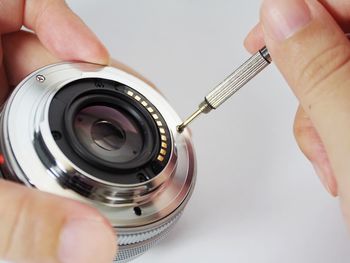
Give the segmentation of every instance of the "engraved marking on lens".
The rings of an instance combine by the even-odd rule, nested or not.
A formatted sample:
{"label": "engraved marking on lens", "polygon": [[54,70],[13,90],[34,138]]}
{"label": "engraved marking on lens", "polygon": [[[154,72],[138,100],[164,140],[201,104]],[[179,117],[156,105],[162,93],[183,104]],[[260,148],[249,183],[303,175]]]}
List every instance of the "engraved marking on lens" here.
{"label": "engraved marking on lens", "polygon": [[161,134],[165,134],[166,133],[164,128],[160,128],[159,130]]}
{"label": "engraved marking on lens", "polygon": [[62,138],[62,134],[58,131],[53,131],[51,132],[54,139],[56,140],[60,140]]}
{"label": "engraved marking on lens", "polygon": [[134,208],[134,212],[137,216],[141,216],[142,215],[142,211],[140,207],[136,207]]}
{"label": "engraved marking on lens", "polygon": [[141,99],[141,97],[137,95],[136,94],[135,99],[138,101],[142,100]]}
{"label": "engraved marking on lens", "polygon": [[115,125],[107,121],[96,121],[93,125],[91,129],[91,134],[92,138],[96,145],[108,151],[113,151],[121,148],[125,143],[126,139],[125,132],[121,129]]}
{"label": "engraved marking on lens", "polygon": [[154,111],[152,107],[148,107],[147,110],[151,113],[155,112]]}
{"label": "engraved marking on lens", "polygon": [[166,149],[167,147],[167,143],[163,142],[162,142],[161,146],[163,146],[161,147]]}
{"label": "engraved marking on lens", "polygon": [[135,94],[131,91],[127,91],[127,93],[129,96],[133,96]]}
{"label": "engraved marking on lens", "polygon": [[143,102],[141,104],[145,107],[149,106],[147,105],[149,104],[145,101],[141,101]]}
{"label": "engraved marking on lens", "polygon": [[157,125],[159,126],[163,126],[162,122],[161,121],[157,121]]}
{"label": "engraved marking on lens", "polygon": [[167,141],[167,137],[165,135],[161,135],[161,140],[166,142]]}
{"label": "engraved marking on lens", "polygon": [[98,81],[96,81],[95,84],[95,86],[99,88],[103,88],[104,86],[104,84],[102,82]]}
{"label": "engraved marking on lens", "polygon": [[160,155],[157,157],[157,160],[161,162],[164,161],[164,157]]}
{"label": "engraved marking on lens", "polygon": [[165,156],[166,154],[166,150],[162,149],[161,148],[160,153],[161,155]]}
{"label": "engraved marking on lens", "polygon": [[159,119],[158,118],[158,115],[156,114],[154,114],[152,115],[155,120]]}

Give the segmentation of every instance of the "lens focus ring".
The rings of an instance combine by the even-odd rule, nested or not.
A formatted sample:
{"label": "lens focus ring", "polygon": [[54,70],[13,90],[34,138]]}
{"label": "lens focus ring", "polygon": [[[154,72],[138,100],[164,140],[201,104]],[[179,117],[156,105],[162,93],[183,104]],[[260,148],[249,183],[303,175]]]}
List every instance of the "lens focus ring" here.
{"label": "lens focus ring", "polygon": [[145,231],[132,234],[128,233],[124,234],[118,234],[118,243],[121,247],[122,246],[133,244],[145,241],[155,237],[159,235],[168,228],[172,226],[175,222],[177,222],[181,215],[182,215],[182,211],[181,211],[166,222],[162,225],[150,230]]}
{"label": "lens focus ring", "polygon": [[127,262],[143,253],[165,237],[180,218],[182,216],[183,210],[181,210],[175,215],[171,217],[162,225],[153,229],[133,234],[118,234],[118,240],[119,248],[117,257],[115,262],[121,263],[122,262]]}

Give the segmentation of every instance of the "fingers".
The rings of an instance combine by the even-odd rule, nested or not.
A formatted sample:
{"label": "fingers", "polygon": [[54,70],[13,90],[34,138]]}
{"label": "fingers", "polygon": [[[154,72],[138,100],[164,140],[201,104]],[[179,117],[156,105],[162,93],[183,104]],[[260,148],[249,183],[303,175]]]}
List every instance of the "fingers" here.
{"label": "fingers", "polygon": [[254,53],[261,49],[265,44],[264,36],[261,24],[259,23],[250,31],[244,42],[244,45],[247,50],[251,53]]}
{"label": "fingers", "polygon": [[10,86],[15,86],[22,80],[30,73],[44,66],[49,64],[58,62],[60,60],[53,56],[41,43],[38,39],[37,36],[31,33],[23,31],[19,31],[19,32],[7,34],[3,36],[2,40],[3,46],[3,63],[6,71],[8,82]]}
{"label": "fingers", "polygon": [[27,261],[39,263],[75,263],[79,262],[90,263],[110,263],[112,261],[116,246],[115,241],[115,236],[106,220],[101,217],[95,210],[91,208],[71,200],[61,198],[34,190],[18,185],[0,180],[0,213],[1,217],[0,232],[1,237],[0,242],[0,260],[7,260],[11,262],[27,262]]}
{"label": "fingers", "polygon": [[350,126],[350,77],[350,44],[344,33],[333,18],[321,4],[315,0],[266,0],[263,4],[261,12],[261,20],[266,42],[275,63],[285,77],[300,101],[306,113],[310,118],[325,147],[338,184],[339,195],[345,204],[350,214],[350,163],[347,159],[350,155],[350,138],[349,134]]}
{"label": "fingers", "polygon": [[302,107],[299,107],[295,117],[294,128],[294,134],[297,142],[301,150],[304,154],[310,161],[313,165],[316,172],[327,191],[333,196],[337,196],[337,185],[335,177],[327,154],[323,144],[317,132],[308,116],[306,114]]}
{"label": "fingers", "polygon": [[43,44],[54,56],[63,60],[77,60],[86,61],[94,63],[105,64],[109,64],[109,56],[107,50],[88,27],[83,23],[81,19],[70,10],[63,0],[12,0],[10,1],[1,1],[0,16],[0,30],[1,34],[18,31],[21,27],[22,23],[37,34],[40,40]]}
{"label": "fingers", "polygon": [[[319,0],[324,6],[332,15],[341,27],[344,32],[350,33],[350,1],[328,0]],[[251,31],[246,38],[244,44],[247,50],[251,53],[253,53],[262,48],[265,44],[263,32],[262,27],[259,22]]]}
{"label": "fingers", "polygon": [[328,10],[345,32],[350,32],[350,3],[349,1],[329,0],[319,0],[327,10]]}

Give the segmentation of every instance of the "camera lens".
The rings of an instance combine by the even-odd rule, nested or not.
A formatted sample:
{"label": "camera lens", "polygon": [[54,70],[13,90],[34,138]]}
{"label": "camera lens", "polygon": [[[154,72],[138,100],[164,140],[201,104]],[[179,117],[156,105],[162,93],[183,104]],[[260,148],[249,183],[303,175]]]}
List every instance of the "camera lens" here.
{"label": "camera lens", "polygon": [[142,150],[144,143],[144,139],[139,126],[134,119],[125,112],[117,109],[105,106],[89,106],[78,112],[74,120],[74,130],[81,144],[83,144],[86,149],[96,156],[110,162],[122,163],[129,162],[136,158]]}
{"label": "camera lens", "polygon": [[5,161],[0,167],[3,177],[43,191],[84,202],[98,209],[111,223],[116,232],[118,244],[118,254],[113,262],[125,263],[145,252],[164,237],[180,218],[192,192],[195,182],[196,162],[189,132],[178,134],[176,128],[181,119],[158,91],[139,79],[115,68],[86,63],[61,63],[54,65],[50,65],[33,73],[20,83],[6,103],[0,115],[0,149]]}

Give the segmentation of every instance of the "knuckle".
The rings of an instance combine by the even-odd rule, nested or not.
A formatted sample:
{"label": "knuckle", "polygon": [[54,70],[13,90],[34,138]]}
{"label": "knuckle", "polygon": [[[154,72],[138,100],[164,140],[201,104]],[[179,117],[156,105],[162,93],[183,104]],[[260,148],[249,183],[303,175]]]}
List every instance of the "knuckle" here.
{"label": "knuckle", "polygon": [[333,46],[324,50],[317,55],[302,66],[296,79],[296,85],[299,90],[300,88],[300,96],[316,98],[322,95],[327,95],[331,92],[334,92],[338,87],[335,85],[331,86],[325,85],[321,85],[322,83],[326,83],[330,80],[332,82],[337,80],[332,80],[333,76],[344,68],[348,68],[350,71],[350,52],[349,45],[344,43],[340,44],[338,43]]}
{"label": "knuckle", "polygon": [[14,1],[0,0],[0,5],[1,27],[1,32],[3,33],[7,33],[16,31],[20,30],[20,29],[22,25],[22,11],[24,7],[24,0]]}
{"label": "knuckle", "polygon": [[312,134],[313,136],[314,130],[313,128],[309,126],[303,125],[297,122],[295,122],[293,132],[294,132],[294,136],[299,144],[305,139],[303,138],[307,138],[311,137]]}
{"label": "knuckle", "polygon": [[303,154],[310,160],[312,160],[314,156],[313,147],[314,149],[313,144],[318,142],[317,137],[317,133],[309,118],[303,114],[303,111],[299,110],[296,116],[293,129],[294,135],[294,136],[299,147]]}
{"label": "knuckle", "polygon": [[310,119],[309,118],[301,107],[300,106],[295,116],[294,124],[293,127],[293,131],[296,138],[299,138],[304,136],[305,134],[311,132],[309,131],[313,129],[313,126]]}

